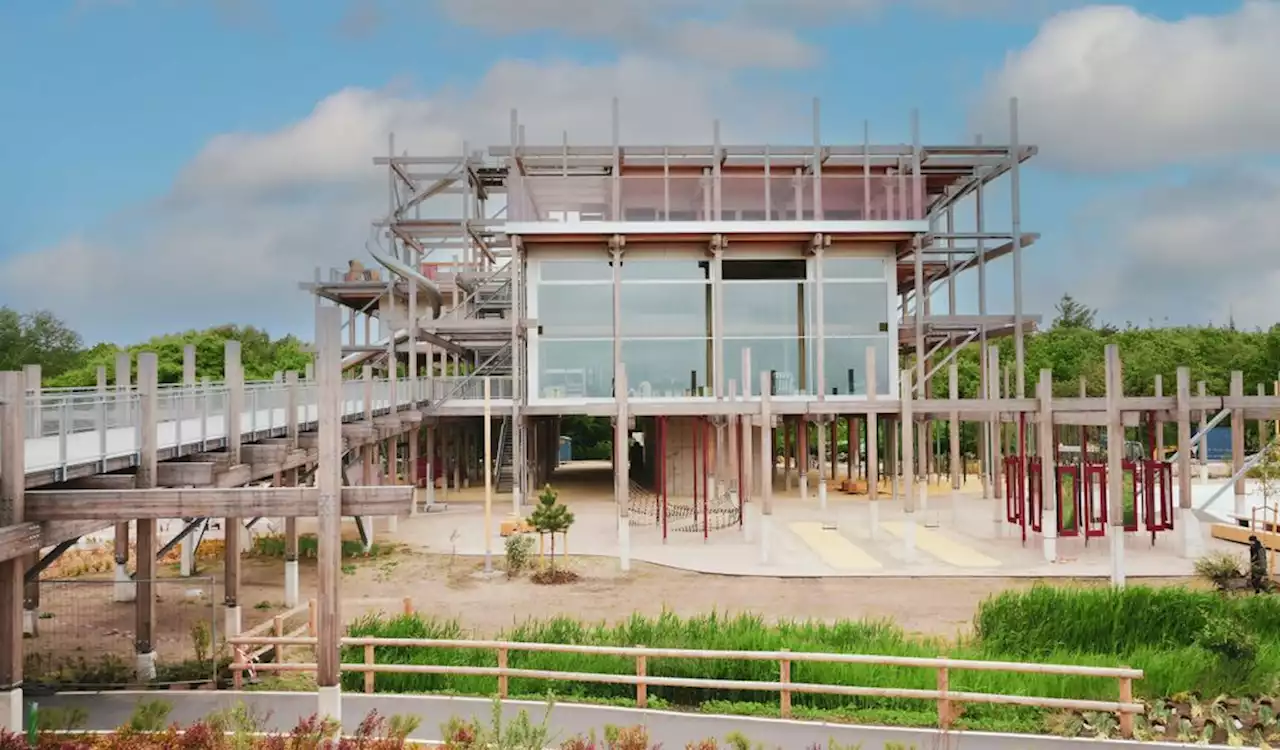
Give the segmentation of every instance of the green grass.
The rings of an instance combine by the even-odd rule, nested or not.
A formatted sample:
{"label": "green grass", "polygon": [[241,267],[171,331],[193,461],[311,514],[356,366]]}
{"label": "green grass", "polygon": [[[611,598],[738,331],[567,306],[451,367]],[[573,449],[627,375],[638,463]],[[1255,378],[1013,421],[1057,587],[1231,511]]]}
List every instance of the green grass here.
{"label": "green grass", "polygon": [[[780,650],[1043,662],[1103,666],[1130,666],[1145,669],[1147,677],[1134,685],[1140,698],[1168,697],[1184,693],[1244,695],[1272,694],[1280,671],[1280,597],[1233,597],[1178,588],[1079,588],[1039,586],[1029,590],[1005,592],[982,603],[975,618],[975,636],[961,641],[912,637],[890,622],[864,621],[770,623],[753,615],[638,616],[613,625],[589,624],[567,618],[525,622],[500,636],[511,641],[728,650]],[[1115,680],[1035,674],[952,671],[949,684],[952,690],[1032,696],[1116,699]],[[932,725],[936,720],[933,704],[916,700],[797,694],[793,696],[796,716],[905,725]],[[933,670],[867,665],[793,663],[791,677],[794,682],[932,689],[936,680]],[[777,715],[778,695],[752,691],[651,687],[648,694],[662,705],[681,710]],[[777,681],[777,662],[649,658],[646,669],[651,676]],[[457,622],[412,616],[388,617],[373,615],[351,625],[350,635],[360,637],[467,639],[468,635]],[[511,652],[508,664],[513,668],[576,672],[635,674],[633,659],[597,655]],[[564,700],[629,704],[635,694],[633,686],[512,679],[509,686],[512,696],[544,696],[551,693]],[[377,691],[492,695],[496,678],[446,675],[378,674]],[[496,654],[488,650],[379,648],[376,657],[379,663],[496,666]],[[1047,713],[1039,709],[969,704],[960,726],[1010,731],[1041,729]],[[362,675],[344,675],[345,689],[361,690]],[[343,656],[344,663],[364,661],[360,648],[350,648]]]}
{"label": "green grass", "polygon": [[[341,554],[343,559],[383,557],[393,552],[398,548],[393,544],[382,544],[374,542],[367,552],[359,540],[343,539]],[[285,555],[285,539],[283,534],[268,534],[254,537],[250,555],[283,559]],[[316,535],[300,535],[298,539],[298,559],[318,559],[318,543]]]}

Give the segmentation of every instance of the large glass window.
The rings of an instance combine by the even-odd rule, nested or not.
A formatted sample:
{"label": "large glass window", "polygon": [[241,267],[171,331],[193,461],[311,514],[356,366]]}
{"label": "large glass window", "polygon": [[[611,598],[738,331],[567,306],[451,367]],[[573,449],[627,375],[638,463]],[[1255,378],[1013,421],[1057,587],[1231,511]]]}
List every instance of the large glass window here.
{"label": "large glass window", "polygon": [[828,282],[823,284],[823,312],[824,336],[876,335],[888,332],[888,285],[882,280],[863,282]]}
{"label": "large glass window", "polygon": [[712,375],[711,350],[711,293],[707,262],[694,257],[676,257],[624,258],[621,274],[620,305],[621,356],[626,368],[629,389],[634,397],[677,397],[705,395]]}
{"label": "large glass window", "polygon": [[537,392],[541,398],[607,398],[612,396],[613,370],[613,318],[612,267],[608,258],[569,259],[541,259],[537,264],[536,309],[529,311],[537,320]]}
{"label": "large glass window", "polygon": [[807,263],[802,260],[744,260],[724,262],[724,354],[726,371],[739,380],[742,376],[742,352],[750,348],[752,359],[752,392],[759,392],[759,372],[771,371],[776,395],[794,395],[812,393],[814,385],[814,374],[810,365],[811,335],[811,285],[807,281]]}
{"label": "large glass window", "polygon": [[875,349],[876,389],[878,395],[889,395],[891,386],[889,340],[888,335],[859,337],[828,337],[825,341],[824,363],[825,367],[825,386],[828,394],[843,396],[852,395],[865,396],[867,392],[866,349],[871,348]]}
{"label": "large glass window", "polygon": [[542,398],[607,398],[612,396],[613,364],[613,343],[611,339],[582,340],[567,340],[543,339],[538,342],[538,392]]}

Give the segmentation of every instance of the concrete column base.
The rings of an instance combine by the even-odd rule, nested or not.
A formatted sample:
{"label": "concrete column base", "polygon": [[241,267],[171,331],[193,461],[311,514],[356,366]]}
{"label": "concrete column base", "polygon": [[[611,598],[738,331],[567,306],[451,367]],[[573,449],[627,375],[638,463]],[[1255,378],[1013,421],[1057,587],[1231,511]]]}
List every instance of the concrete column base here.
{"label": "concrete column base", "polygon": [[807,473],[801,473],[799,476],[799,490],[801,502],[807,502],[808,498],[808,480]]}
{"label": "concrete column base", "polygon": [[762,513],[758,522],[761,563],[767,565],[771,563],[772,554],[771,547],[772,517]]}
{"label": "concrete column base", "polygon": [[286,607],[290,608],[298,606],[299,602],[299,565],[298,561],[294,560],[285,562],[285,591],[284,598]]}
{"label": "concrete column base", "polygon": [[136,585],[131,578],[124,563],[116,563],[115,567],[114,576],[115,586],[114,584],[113,600],[118,603],[131,602],[136,601]]}
{"label": "concrete column base", "polygon": [[1248,516],[1249,510],[1247,496],[1238,494],[1234,496],[1234,511],[1237,516]]}
{"label": "concrete column base", "polygon": [[1198,467],[1199,481],[1202,483],[1207,483],[1209,478],[1208,472],[1208,468],[1206,464],[1202,464]]}
{"label": "concrete column base", "polygon": [[183,540],[180,544],[180,574],[183,578],[192,576],[195,568],[195,547],[196,543],[193,538],[194,534]]}
{"label": "concrete column base", "polygon": [[1043,551],[1046,562],[1055,563],[1057,558],[1057,523],[1058,523],[1056,511],[1046,510],[1043,511],[1042,523],[1043,533]]}
{"label": "concrete column base", "polygon": [[1113,526],[1107,529],[1110,546],[1111,564],[1111,582],[1114,587],[1125,587],[1125,556],[1124,533]]}
{"label": "concrete column base", "polygon": [[921,483],[918,488],[918,507],[921,512],[928,512],[929,496],[927,483]]}
{"label": "concrete column base", "polygon": [[368,516],[362,518],[362,523],[365,529],[366,539],[364,546],[364,550],[367,554],[370,551],[375,540],[374,521],[374,517]]}
{"label": "concrete column base", "polygon": [[631,569],[631,558],[630,525],[628,516],[618,516],[618,523],[619,558],[620,570],[628,573]]}
{"label": "concrete column base", "polygon": [[14,688],[7,691],[0,691],[0,729],[18,734],[22,733],[24,729],[23,723],[24,705],[23,692],[21,688]]}
{"label": "concrete column base", "polygon": [[33,638],[39,636],[39,611],[37,610],[24,608],[22,618],[22,632],[24,637],[29,637]]}
{"label": "concrete column base", "polygon": [[140,653],[135,655],[135,674],[138,680],[143,681],[150,681],[155,679],[157,674],[156,669],[156,653],[152,651],[145,653]]}
{"label": "concrete column base", "polygon": [[820,509],[824,511],[827,509],[827,503],[828,499],[827,492],[827,483],[825,478],[818,480],[818,491],[817,491]]}
{"label": "concrete column base", "polygon": [[342,714],[341,686],[332,686],[330,687],[319,687],[317,691],[318,704],[317,709],[318,716],[323,719],[330,719],[341,724]]}
{"label": "concrete column base", "polygon": [[240,635],[242,631],[242,611],[239,605],[225,607],[224,633],[224,637],[230,638]]}
{"label": "concrete column base", "polygon": [[1178,508],[1175,515],[1179,539],[1181,556],[1188,559],[1199,558],[1205,554],[1203,534],[1200,521],[1192,508]]}
{"label": "concrete column base", "polygon": [[904,560],[911,562],[915,561],[916,557],[916,521],[914,513],[904,513],[903,530],[903,547]]}
{"label": "concrete column base", "polygon": [[436,481],[435,474],[435,470],[432,462],[428,461],[426,464],[425,501],[426,508],[430,508],[435,500]]}

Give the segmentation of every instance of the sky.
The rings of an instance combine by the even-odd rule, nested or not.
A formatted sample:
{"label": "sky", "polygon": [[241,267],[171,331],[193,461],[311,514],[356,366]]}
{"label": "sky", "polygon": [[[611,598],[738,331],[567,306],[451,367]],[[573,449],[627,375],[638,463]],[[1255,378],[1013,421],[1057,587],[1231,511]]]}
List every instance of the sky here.
{"label": "sky", "polygon": [[[875,141],[909,141],[910,111],[919,108],[925,143],[995,142],[1007,138],[1009,98],[1017,96],[1021,139],[1041,149],[1022,177],[1022,227],[1042,237],[1024,256],[1025,309],[1047,316],[1064,292],[1096,308],[1104,321],[1145,325],[1219,323],[1268,327],[1280,318],[1280,60],[1280,0],[1159,0],[1107,5],[1069,0],[15,0],[0,8],[0,305],[53,311],[92,341],[135,342],[162,333],[226,323],[252,324],[276,334],[310,332],[313,302],[297,284],[363,253],[372,220],[386,209],[386,176],[371,164],[394,131],[397,150],[444,154],[506,142],[510,109],[517,108],[530,141],[608,144],[611,99],[619,97],[624,143],[710,142],[717,118],[729,143],[811,143],[812,99],[820,98],[823,141],[860,143],[865,120]],[[1011,312],[1011,266],[992,264],[991,312]],[[1009,221],[1007,186],[988,196],[988,225]],[[975,308],[971,285],[961,285],[961,313]]]}

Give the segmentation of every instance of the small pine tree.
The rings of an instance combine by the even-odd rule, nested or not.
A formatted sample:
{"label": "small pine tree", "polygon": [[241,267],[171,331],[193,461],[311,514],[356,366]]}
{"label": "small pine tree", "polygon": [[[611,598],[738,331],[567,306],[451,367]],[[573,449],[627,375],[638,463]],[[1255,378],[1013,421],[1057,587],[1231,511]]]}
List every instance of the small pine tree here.
{"label": "small pine tree", "polygon": [[555,571],[555,533],[566,533],[574,521],[574,514],[565,506],[558,503],[558,494],[549,484],[544,487],[538,498],[538,504],[528,519],[531,526],[541,534],[551,534],[550,554],[551,570]]}

